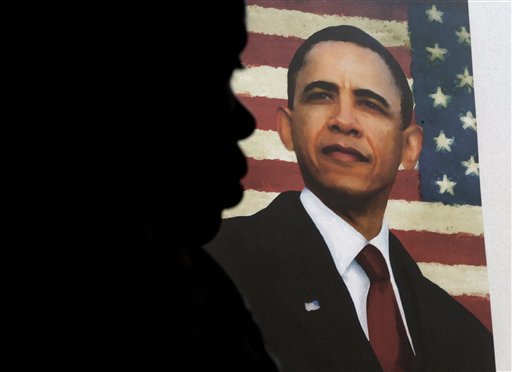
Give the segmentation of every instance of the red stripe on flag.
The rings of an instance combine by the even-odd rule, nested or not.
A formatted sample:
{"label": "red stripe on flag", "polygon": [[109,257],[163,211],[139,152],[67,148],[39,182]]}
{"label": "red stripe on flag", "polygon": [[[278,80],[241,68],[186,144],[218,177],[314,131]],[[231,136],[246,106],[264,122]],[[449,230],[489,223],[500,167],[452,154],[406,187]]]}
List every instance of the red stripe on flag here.
{"label": "red stripe on flag", "polygon": [[454,298],[465,307],[480,320],[485,327],[492,333],[492,321],[490,307],[490,300],[484,297],[470,296],[464,295],[462,296],[454,296]]}
{"label": "red stripe on flag", "polygon": [[397,176],[389,197],[391,199],[404,199],[410,201],[421,201],[420,192],[419,175],[417,170],[401,170],[403,171],[398,171]]}
{"label": "red stripe on flag", "polygon": [[[282,67],[287,68],[297,48],[302,44],[303,40],[295,37],[285,37],[273,35],[266,35],[253,33],[249,33],[247,45],[241,56],[243,63],[247,66],[257,66],[266,65],[274,67]],[[410,78],[411,53],[409,48],[405,47],[391,47],[387,48],[399,63],[407,77]]]}
{"label": "red stripe on flag", "polygon": [[[280,192],[292,190],[301,190],[304,186],[303,180],[298,165],[295,163],[276,160],[257,160],[248,158],[248,172],[242,181],[245,189],[251,189],[259,191],[272,192]],[[408,171],[399,171],[393,188],[390,197],[391,199],[420,200],[418,172],[414,170]]]}
{"label": "red stripe on flag", "polygon": [[444,234],[422,231],[408,231],[392,230],[402,243],[412,257],[417,262],[435,262],[450,265],[460,264],[482,266],[486,266],[485,249],[483,236],[476,236],[466,235],[462,233],[454,234]]}
{"label": "red stripe on flag", "polygon": [[246,0],[246,5],[256,5],[268,8],[295,10],[318,14],[334,15],[353,16],[358,16],[384,20],[392,20],[403,21],[407,20],[407,2],[395,2],[390,6],[384,2],[372,2],[364,1],[356,2],[322,1],[264,0]]}
{"label": "red stripe on flag", "polygon": [[241,55],[241,59],[244,64],[250,66],[267,65],[275,67],[285,67],[287,68],[297,48],[302,44],[304,40],[294,37],[283,37],[281,36],[250,33],[248,35],[248,42],[246,47]]}
{"label": "red stripe on flag", "polygon": [[258,160],[247,158],[248,166],[248,171],[246,175],[241,181],[245,189],[251,189],[259,191],[272,192],[281,192],[293,190],[302,190],[304,186],[303,180],[297,163],[288,162],[277,160]]}

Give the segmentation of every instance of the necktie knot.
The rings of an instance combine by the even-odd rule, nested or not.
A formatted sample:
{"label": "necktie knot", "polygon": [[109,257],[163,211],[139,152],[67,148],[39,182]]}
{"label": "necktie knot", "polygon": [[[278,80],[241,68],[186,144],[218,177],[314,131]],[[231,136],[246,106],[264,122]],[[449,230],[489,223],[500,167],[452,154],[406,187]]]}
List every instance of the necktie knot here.
{"label": "necktie knot", "polygon": [[383,256],[377,248],[370,244],[366,245],[362,251],[357,255],[356,259],[359,264],[363,269],[367,275],[371,282],[383,280],[388,280],[390,277],[387,265]]}

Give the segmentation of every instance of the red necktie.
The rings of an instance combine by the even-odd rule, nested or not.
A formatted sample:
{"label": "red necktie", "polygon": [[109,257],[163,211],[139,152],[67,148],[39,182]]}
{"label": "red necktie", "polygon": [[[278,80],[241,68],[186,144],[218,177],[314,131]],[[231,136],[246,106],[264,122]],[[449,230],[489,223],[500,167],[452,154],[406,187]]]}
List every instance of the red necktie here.
{"label": "red necktie", "polygon": [[371,282],[367,300],[367,319],[370,343],[384,371],[409,371],[413,369],[414,356],[402,320],[391,283],[388,269],[384,258],[378,249],[371,245],[367,245],[355,258],[364,270]]}

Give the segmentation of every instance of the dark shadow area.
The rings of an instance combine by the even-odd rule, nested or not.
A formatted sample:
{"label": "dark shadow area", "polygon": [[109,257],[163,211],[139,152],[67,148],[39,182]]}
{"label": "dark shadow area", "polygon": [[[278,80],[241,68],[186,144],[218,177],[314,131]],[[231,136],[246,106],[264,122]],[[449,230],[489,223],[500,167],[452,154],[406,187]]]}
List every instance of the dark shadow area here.
{"label": "dark shadow area", "polygon": [[78,312],[85,315],[69,340],[79,339],[80,351],[72,351],[84,364],[133,367],[178,366],[184,370],[200,370],[273,371],[278,369],[265,350],[261,335],[235,286],[221,268],[201,248],[219,230],[222,209],[238,204],[243,194],[240,180],[246,172],[247,164],[236,142],[250,135],[255,127],[254,119],[234,97],[229,84],[233,69],[241,68],[239,57],[247,38],[244,22],[244,2],[238,1],[196,3],[168,8],[99,9],[83,33],[84,52],[81,61],[85,92],[83,139],[90,142],[87,153],[82,155],[86,166],[82,182],[84,210],[92,211],[92,215],[81,219],[78,240],[88,246],[79,261],[91,266],[87,277],[76,291],[82,298]]}

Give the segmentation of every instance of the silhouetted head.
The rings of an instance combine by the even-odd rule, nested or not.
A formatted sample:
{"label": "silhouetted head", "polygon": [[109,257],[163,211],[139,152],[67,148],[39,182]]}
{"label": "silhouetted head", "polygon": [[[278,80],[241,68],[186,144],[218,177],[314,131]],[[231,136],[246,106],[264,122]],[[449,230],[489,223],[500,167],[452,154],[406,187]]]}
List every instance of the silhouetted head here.
{"label": "silhouetted head", "polygon": [[[234,70],[241,67],[239,56],[248,40],[245,25],[245,3],[241,0],[230,1],[191,3],[173,13],[165,12],[165,16],[160,15],[161,27],[154,28],[150,21],[145,24],[150,28],[141,30],[141,35],[135,35],[133,56],[137,63],[129,63],[133,70],[127,71],[126,78],[129,88],[136,98],[128,100],[137,114],[128,120],[138,120],[131,150],[136,152],[140,161],[135,175],[137,184],[141,186],[135,193],[142,197],[154,235],[172,231],[173,238],[183,237],[190,243],[205,243],[212,238],[220,226],[222,209],[236,205],[241,199],[243,192],[240,182],[247,170],[246,161],[236,142],[252,134],[255,126],[254,119],[235,97],[230,87],[230,79]],[[194,21],[189,23],[176,22],[180,15],[188,17]]]}
{"label": "silhouetted head", "polygon": [[[103,173],[95,180],[109,211],[103,218],[127,230],[130,221],[147,226],[153,237],[183,241],[188,246],[196,246],[210,240],[219,229],[222,209],[233,206],[242,199],[240,180],[247,171],[246,161],[236,142],[250,135],[254,129],[254,119],[235,97],[230,87],[230,80],[234,69],[241,67],[239,56],[246,44],[245,5],[243,0],[224,1],[185,2],[171,11],[166,6],[144,5],[116,7],[98,10],[102,18],[101,26],[97,20],[85,32],[88,41],[91,33],[96,35],[90,46],[93,52],[83,54],[83,74],[94,88],[88,94],[91,112],[84,130],[92,133],[95,140],[90,147],[90,155],[100,158],[99,165]],[[181,22],[185,16],[190,22]]]}
{"label": "silhouetted head", "polygon": [[206,40],[210,40],[217,46],[212,54],[212,48],[203,49],[206,44],[200,41],[196,47],[199,66],[191,72],[198,84],[193,88],[193,119],[190,124],[189,132],[194,141],[192,150],[195,156],[190,159],[190,177],[194,182],[190,193],[192,222],[195,220],[201,224],[203,235],[199,235],[199,242],[206,242],[212,238],[220,226],[222,209],[236,205],[244,195],[240,181],[247,171],[246,160],[238,145],[238,141],[247,137],[254,131],[255,122],[253,117],[234,95],[230,86],[231,77],[234,70],[241,68],[240,55],[247,42],[247,34],[245,26],[245,3],[241,0],[221,2],[213,2],[205,9],[208,20],[199,26],[204,30]]}

